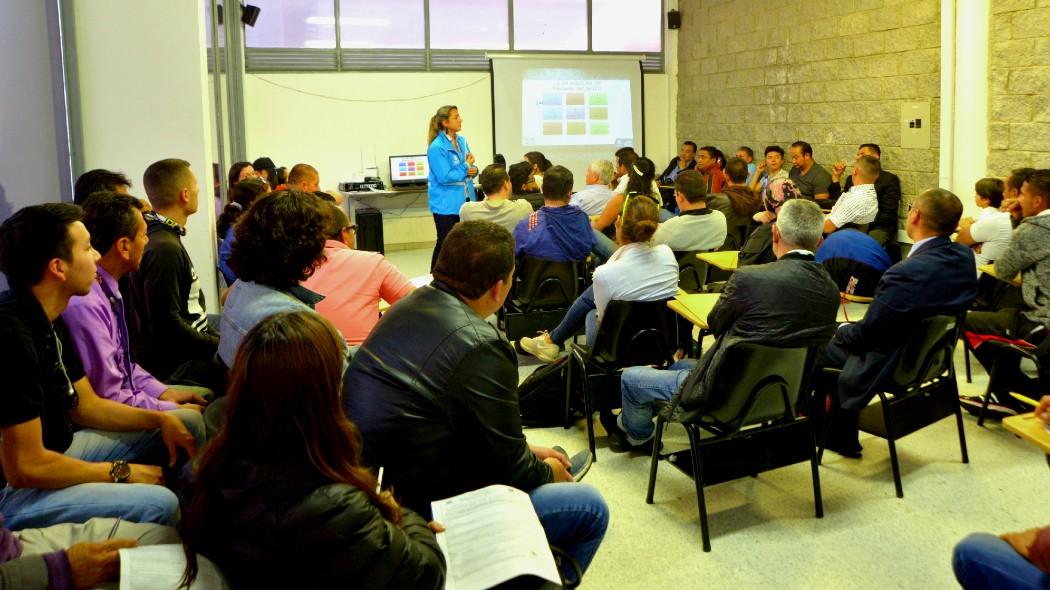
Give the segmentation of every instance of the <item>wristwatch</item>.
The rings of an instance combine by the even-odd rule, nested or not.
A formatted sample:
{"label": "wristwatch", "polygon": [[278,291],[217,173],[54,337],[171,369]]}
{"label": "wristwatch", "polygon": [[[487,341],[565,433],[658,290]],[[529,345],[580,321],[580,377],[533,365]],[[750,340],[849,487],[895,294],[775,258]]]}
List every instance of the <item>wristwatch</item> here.
{"label": "wristwatch", "polygon": [[112,462],[112,466],[110,471],[110,475],[114,483],[126,483],[131,475],[131,468],[127,460],[116,460]]}

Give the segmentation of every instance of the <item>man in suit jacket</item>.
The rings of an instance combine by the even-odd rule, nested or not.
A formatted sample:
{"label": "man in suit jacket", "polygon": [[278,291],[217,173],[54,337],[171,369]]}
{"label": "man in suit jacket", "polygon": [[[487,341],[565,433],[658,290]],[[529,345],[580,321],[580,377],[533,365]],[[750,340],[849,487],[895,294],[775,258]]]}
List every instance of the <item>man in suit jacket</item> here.
{"label": "man in suit jacket", "polygon": [[896,368],[900,349],[912,336],[920,320],[937,315],[959,315],[969,307],[976,295],[976,275],[972,272],[973,254],[967,247],[952,242],[948,237],[956,228],[964,207],[953,193],[939,188],[926,190],[915,199],[909,212],[906,229],[914,243],[907,259],[887,269],[878,284],[866,315],[860,322],[840,325],[828,347],[820,365],[842,368],[834,389],[839,409],[833,422],[827,448],[845,456],[860,458],[861,447],[857,439],[857,417]]}
{"label": "man in suit jacket", "polygon": [[[898,218],[901,195],[900,178],[882,168],[874,183],[878,204],[878,209],[875,220],[869,224],[868,233],[882,245],[895,242],[899,227]],[[840,187],[839,182],[845,168],[845,163],[840,162],[833,165],[831,178],[832,182],[828,188],[828,199],[820,204],[824,206],[831,207],[841,194],[850,190],[854,184],[851,176],[846,179],[844,188]],[[876,143],[865,143],[858,148],[857,159],[867,155],[881,160],[881,149]]]}
{"label": "man in suit jacket", "polygon": [[617,437],[621,450],[644,449],[654,434],[652,422],[656,402],[666,402],[678,394],[678,409],[690,411],[702,406],[727,349],[737,342],[751,342],[786,347],[807,346],[825,342],[833,331],[839,300],[839,291],[825,270],[814,259],[814,253],[822,240],[823,215],[816,203],[796,198],[784,204],[772,229],[773,249],[779,260],[768,264],[740,268],[733,274],[708,318],[708,325],[718,339],[700,360],[685,359],[664,370],[647,367],[632,367],[623,371],[621,382],[623,408],[615,427],[606,428]]}

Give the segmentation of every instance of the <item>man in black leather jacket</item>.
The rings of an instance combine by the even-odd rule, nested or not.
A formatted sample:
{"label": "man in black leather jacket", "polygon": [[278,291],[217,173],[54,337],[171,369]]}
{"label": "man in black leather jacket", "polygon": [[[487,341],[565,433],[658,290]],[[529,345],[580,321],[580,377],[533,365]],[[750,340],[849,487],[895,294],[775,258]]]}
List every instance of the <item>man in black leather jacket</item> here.
{"label": "man in black leather jacket", "polygon": [[382,319],[354,357],[345,379],[344,402],[349,417],[356,423],[363,437],[366,462],[376,468],[385,467],[385,478],[402,504],[428,517],[432,501],[494,484],[510,485],[529,493],[551,544],[567,551],[585,570],[602,540],[608,521],[607,506],[598,491],[587,484],[575,483],[566,469],[570,462],[562,453],[528,444],[522,431],[516,390],[518,383],[517,356],[508,341],[485,319],[501,307],[512,283],[514,242],[509,231],[485,220],[459,223],[446,237],[433,272],[434,284],[417,290],[394,306]]}

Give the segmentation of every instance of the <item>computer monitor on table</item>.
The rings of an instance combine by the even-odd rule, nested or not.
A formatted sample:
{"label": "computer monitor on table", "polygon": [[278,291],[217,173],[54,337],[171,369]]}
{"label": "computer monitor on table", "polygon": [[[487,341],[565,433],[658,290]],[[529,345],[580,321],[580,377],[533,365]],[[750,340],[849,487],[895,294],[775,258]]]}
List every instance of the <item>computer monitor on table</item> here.
{"label": "computer monitor on table", "polygon": [[429,166],[426,153],[419,155],[402,155],[389,157],[391,188],[425,188],[428,182]]}

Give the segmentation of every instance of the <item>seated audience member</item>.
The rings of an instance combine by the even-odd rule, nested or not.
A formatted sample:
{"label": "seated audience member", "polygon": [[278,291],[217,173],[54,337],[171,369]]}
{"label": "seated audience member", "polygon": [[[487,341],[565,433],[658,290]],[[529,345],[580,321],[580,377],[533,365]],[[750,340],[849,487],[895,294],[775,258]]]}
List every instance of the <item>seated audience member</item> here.
{"label": "seated audience member", "polygon": [[660,180],[669,184],[673,184],[678,175],[683,171],[694,169],[696,165],[696,160],[697,144],[691,141],[684,141],[681,146],[677,157],[672,159],[666,168],[659,176]]}
{"label": "seated audience member", "polygon": [[725,171],[726,183],[721,193],[707,194],[707,207],[722,212],[726,219],[727,227],[727,238],[721,249],[728,250],[739,250],[746,239],[746,232],[755,214],[763,209],[762,201],[756,192],[749,187],[745,180],[749,168],[743,159],[733,158],[728,161]]}
{"label": "seated audience member", "polygon": [[256,199],[269,191],[266,183],[260,179],[254,177],[242,181],[231,187],[229,193],[230,200],[217,220],[217,235],[221,238],[218,251],[218,265],[228,287],[237,280],[237,275],[229,265],[229,258],[235,241],[234,234],[234,225],[242,213],[247,210]]}
{"label": "seated audience member", "polygon": [[[47,526],[64,522],[83,522],[94,516],[119,517],[136,522],[173,523],[177,508],[176,496],[162,485],[161,467],[130,462],[135,461],[175,464],[179,448],[191,457],[195,452],[194,438],[200,439],[200,413],[188,409],[165,412],[138,409],[98,397],[84,374],[73,340],[60,316],[71,297],[89,294],[95,280],[97,253],[81,220],[81,208],[68,204],[53,203],[20,209],[0,226],[0,267],[11,289],[0,295],[0,368],[5,376],[4,397],[0,404],[0,464],[7,484],[0,496],[0,510],[12,530]],[[199,432],[191,434],[182,419]],[[124,483],[155,484],[133,486]]]}
{"label": "seated audience member", "polygon": [[[997,535],[982,533],[972,534],[958,544],[953,551],[953,570],[960,585],[967,590],[1029,589],[1044,590],[1050,586],[1050,526]],[[1045,425],[1050,424],[1050,395],[1044,395],[1033,415]]]}
{"label": "seated audience member", "polygon": [[738,260],[738,266],[745,266],[755,264],[763,264],[775,261],[776,257],[772,249],[772,235],[771,226],[783,204],[791,200],[801,198],[798,190],[790,180],[775,180],[767,187],[766,196],[763,202],[763,210],[754,215],[753,219],[761,224],[750,234],[741,248]]}
{"label": "seated audience member", "polygon": [[[356,427],[346,417],[342,405],[343,353],[341,336],[327,320],[307,311],[280,312],[261,321],[247,333],[231,369],[225,427],[203,452],[197,466],[191,499],[182,524],[190,581],[196,576],[197,554],[210,558],[237,588],[305,587],[310,588],[442,588],[446,566],[433,532],[422,517],[398,505],[389,491],[377,492],[376,476],[361,463],[362,443]],[[290,558],[297,567],[288,567]]]}
{"label": "seated audience member", "polygon": [[681,406],[686,409],[700,408],[708,396],[727,349],[736,343],[747,342],[785,347],[810,346],[825,342],[833,332],[840,294],[825,270],[815,261],[813,252],[820,244],[823,215],[815,203],[795,200],[785,204],[772,230],[773,249],[777,257],[776,262],[737,269],[731,276],[708,318],[708,323],[716,341],[700,360],[684,359],[664,370],[647,367],[632,367],[624,370],[621,378],[622,410],[610,432],[617,438],[621,450],[647,448],[654,434],[652,419],[655,415],[657,402],[667,402],[678,393]]}
{"label": "seated audience member", "polygon": [[[150,165],[144,173],[143,185],[154,210],[146,215],[148,240],[139,269],[130,273],[129,329],[136,360],[155,377],[163,382],[174,382],[173,375],[207,385],[215,378],[213,361],[219,337],[209,328],[204,294],[192,261],[181,240],[189,217],[199,209],[199,191],[197,181],[187,162],[179,159],[165,159]],[[222,387],[218,382],[213,389]]]}
{"label": "seated audience member", "polygon": [[[242,181],[254,178],[264,183],[266,183],[255,170],[250,162],[243,161],[234,163],[230,168],[228,174],[228,180],[227,189],[230,190],[235,186]],[[228,200],[232,202],[232,196]]]}
{"label": "seated audience member", "polygon": [[532,174],[532,164],[524,161],[513,164],[506,170],[512,186],[512,200],[526,200],[535,212],[544,206],[544,200],[543,195]]}
{"label": "seated audience member", "polygon": [[854,229],[845,229],[829,234],[816,252],[816,261],[823,265],[842,293],[866,297],[871,297],[884,272],[892,265],[892,261],[882,246],[869,235]]}
{"label": "seated audience member", "polygon": [[313,195],[295,190],[269,192],[246,211],[235,227],[235,241],[230,262],[240,279],[230,288],[221,317],[218,356],[227,368],[232,367],[240,343],[251,328],[264,319],[281,311],[312,310],[323,297],[299,284],[310,277],[323,260],[329,206]]}
{"label": "seated audience member", "polygon": [[[640,187],[636,189],[639,194],[646,192],[659,200],[660,196],[659,186],[655,176],[655,165],[650,159],[640,156],[631,148],[622,148],[616,152],[616,174],[615,178],[616,184],[613,192],[618,195],[623,195],[633,190],[627,187],[630,182],[632,172],[638,175],[645,175],[650,177],[649,190],[647,191]],[[645,160],[642,166],[637,165],[640,160]],[[645,170],[651,170],[648,174]]]}
{"label": "seated audience member", "polygon": [[718,149],[712,146],[702,146],[698,152],[696,169],[702,176],[706,184],[706,194],[713,194],[721,191],[725,182],[725,178],[722,167],[724,161],[724,157]]}
{"label": "seated audience member", "polygon": [[587,345],[592,344],[597,332],[597,327],[610,300],[637,301],[657,301],[673,297],[678,291],[678,264],[673,252],[665,245],[653,243],[652,238],[658,226],[658,206],[654,200],[641,196],[629,196],[623,214],[616,222],[617,242],[620,246],[606,263],[595,269],[592,284],[574,302],[559,325],[549,333],[545,331],[535,337],[524,337],[519,341],[522,349],[545,362],[553,362],[558,358],[562,344],[586,326]]}
{"label": "seated audience member", "polygon": [[536,151],[531,151],[524,154],[523,161],[528,162],[532,165],[531,174],[537,186],[542,186],[543,177],[546,171],[551,168],[553,164],[545,157],[543,153]]}
{"label": "seated audience member", "polygon": [[[348,345],[356,346],[362,343],[379,320],[379,303],[381,299],[393,305],[414,290],[409,280],[380,253],[353,249],[353,231],[345,212],[334,204],[326,204],[327,213],[326,230],[327,238],[324,248],[324,261],[303,284],[305,288],[315,292],[325,298],[316,304],[316,311],[330,320],[343,335]],[[485,182],[486,170],[480,177]]]}
{"label": "seated audience member", "polygon": [[[1025,168],[1013,169],[1004,182],[1003,201],[1000,208],[1004,211],[1009,212],[1015,210],[1021,195],[1021,189],[1023,185],[1036,171],[1036,168]],[[1020,220],[1012,216],[1015,227]]]}
{"label": "seated audience member", "polygon": [[100,397],[135,407],[153,410],[195,409],[199,411],[206,402],[202,394],[211,394],[204,389],[184,386],[167,386],[156,379],[131,359],[130,340],[125,319],[125,309],[118,282],[130,272],[138,268],[148,239],[139,201],[133,197],[112,192],[96,192],[83,203],[83,222],[90,235],[91,246],[101,254],[97,264],[97,275],[88,294],[71,298],[67,307],[61,315],[70,332],[89,383]]}
{"label": "seated audience member", "polygon": [[[613,197],[609,200],[600,216],[590,224],[597,233],[610,232],[614,230],[614,223],[622,213],[624,200],[626,195],[632,195],[647,196],[659,204],[662,202],[658,187],[654,184],[653,177],[655,169],[653,162],[647,158],[637,158],[633,152],[627,152],[622,157],[624,162],[632,162],[624,179],[622,190],[618,189],[613,192]],[[669,210],[666,214],[660,214],[669,218],[673,215]]]}
{"label": "seated audience member", "polygon": [[877,195],[874,186],[875,179],[879,176],[880,168],[879,160],[870,156],[862,156],[856,160],[851,177],[853,183],[849,191],[836,200],[824,223],[824,233],[829,234],[848,225],[866,226],[876,219],[878,207]]}
{"label": "seated audience member", "polygon": [[726,239],[727,224],[725,216],[720,212],[708,207],[706,197],[706,185],[701,175],[695,171],[685,171],[678,175],[675,184],[675,201],[680,211],[679,215],[660,223],[652,241],[658,244],[665,244],[674,251],[689,251],[711,250],[721,247]]}
{"label": "seated audience member", "polygon": [[521,220],[529,216],[533,211],[530,203],[524,200],[510,200],[512,185],[505,168],[494,164],[486,167],[479,176],[479,182],[485,194],[485,200],[474,202],[465,202],[461,207],[459,213],[460,221],[477,220],[483,220],[490,221],[512,231]]}
{"label": "seated audience member", "polygon": [[609,185],[610,189],[615,191],[617,187],[621,187],[622,178],[627,174],[627,169],[624,164],[624,154],[635,154],[630,158],[630,163],[637,160],[638,156],[633,147],[627,146],[616,149],[614,153],[613,164],[614,162],[614,175],[612,180]]}
{"label": "seated audience member", "polygon": [[[899,352],[923,319],[939,315],[958,315],[967,309],[976,295],[976,276],[973,270],[973,257],[969,248],[954,243],[948,238],[955,230],[964,207],[955,194],[940,188],[926,190],[914,199],[905,228],[914,244],[907,258],[887,269],[876,288],[873,300],[861,322],[840,325],[819,363],[824,366],[842,368],[835,384],[827,383],[832,403],[837,404],[829,429],[827,448],[847,457],[859,458],[862,450],[858,437],[858,415],[893,373],[899,361]],[[812,416],[819,421],[827,402],[823,397],[817,395]]]}
{"label": "seated audience member", "polygon": [[543,187],[544,207],[519,222],[513,232],[516,245],[515,257],[527,256],[554,261],[576,261],[585,259],[596,243],[587,214],[577,208],[568,205],[573,183],[572,172],[561,166],[554,166],[545,173]]}
{"label": "seated audience member", "polygon": [[139,546],[180,543],[179,537],[172,527],[147,523],[142,524],[109,518],[92,518],[84,523],[66,523],[43,528],[31,528],[14,531],[0,526],[0,546],[5,548],[0,554],[0,588],[19,590],[45,590],[83,588],[109,588],[114,586],[103,583],[117,580],[120,568],[120,549]]}
{"label": "seated audience member", "polygon": [[[498,330],[484,319],[501,307],[512,285],[514,265],[513,239],[505,229],[485,221],[461,222],[448,235],[434,269],[434,283],[417,290],[387,313],[352,361],[345,378],[344,401],[348,416],[361,430],[368,465],[384,465],[386,477],[402,504],[429,517],[431,501],[494,484],[508,485],[529,493],[550,544],[563,549],[586,571],[603,538],[608,521],[608,508],[597,489],[574,481],[567,456],[557,451],[528,444],[521,426],[517,397],[518,373],[516,353]],[[562,575],[571,580],[576,577],[563,566]],[[553,168],[544,177],[550,183]]]}
{"label": "seated audience member", "polygon": [[259,178],[265,181],[272,190],[279,184],[279,180],[277,172],[277,168],[273,161],[268,157],[260,157],[252,162],[252,166]]}
{"label": "seated audience member", "polygon": [[[994,262],[995,273],[997,277],[1012,278],[1020,274],[1023,307],[1010,307],[994,311],[972,311],[967,314],[964,330],[973,334],[998,336],[1013,340],[1031,338],[1037,342],[1043,338],[1042,334],[1032,335],[1050,326],[1050,296],[1046,293],[1050,285],[1050,214],[1045,213],[1050,209],[1050,169],[1036,170],[1022,186],[1020,199],[1010,203],[1010,215],[1021,220],[1006,249]],[[989,409],[998,416],[1015,414],[1024,407],[1009,395],[1008,391],[1032,391],[1032,382],[1020,372],[1018,356],[1012,355],[1010,364],[999,363],[997,379],[1003,386],[1003,391],[994,392]],[[987,371],[991,370],[996,352],[994,348],[978,345],[973,353]],[[980,406],[983,398],[963,396],[960,401],[969,409]]]}
{"label": "seated audience member", "polygon": [[284,185],[288,184],[289,173],[289,169],[284,166],[276,168],[278,185]]}
{"label": "seated audience member", "polygon": [[789,177],[799,189],[803,199],[821,201],[828,198],[828,188],[831,183],[831,177],[824,168],[814,161],[812,146],[805,141],[795,141],[789,148],[792,163],[792,167],[789,173]]}
{"label": "seated audience member", "polygon": [[[881,167],[881,149],[877,144],[867,143],[859,146],[856,159],[859,160],[866,155],[880,160],[880,172],[874,183],[878,204],[878,210],[875,220],[869,224],[867,233],[877,240],[880,244],[895,243],[899,229],[899,209],[901,197],[900,179],[894,174]],[[839,184],[846,163],[840,162],[833,165],[830,184],[828,188],[828,199],[817,204],[830,208],[844,191],[848,192],[853,184],[852,176],[847,177],[844,189]]]}
{"label": "seated audience member", "polygon": [[586,187],[572,196],[570,200],[570,205],[580,208],[589,216],[600,215],[609,201],[613,196],[612,190],[608,186],[613,177],[613,164],[607,160],[594,160],[588,167],[586,175]]}
{"label": "seated audience member", "polygon": [[978,267],[994,262],[1005,252],[1012,236],[1013,228],[1009,213],[999,210],[1003,200],[1004,182],[997,178],[984,178],[975,183],[975,201],[981,212],[978,218],[966,217],[960,220],[958,232],[955,241],[973,249],[976,263]]}
{"label": "seated audience member", "polygon": [[121,194],[128,194],[129,190],[132,185],[131,181],[124,174],[103,169],[94,169],[81,174],[76,181],[74,186],[73,203],[81,206],[90,194],[103,191],[109,191]]}
{"label": "seated audience member", "polygon": [[288,173],[287,182],[283,183],[285,188],[299,190],[309,193],[321,191],[318,171],[312,165],[301,163],[293,166]]}
{"label": "seated audience member", "polygon": [[780,147],[776,145],[772,145],[765,148],[764,156],[764,161],[758,164],[756,168],[756,172],[749,184],[750,188],[758,193],[762,199],[766,199],[769,187],[771,183],[777,180],[788,180],[790,177],[788,171],[783,169],[784,157],[784,150]]}
{"label": "seated audience member", "polygon": [[749,186],[756,173],[757,167],[754,161],[754,151],[748,146],[740,146],[735,155],[736,157],[742,160],[746,163],[748,172],[746,180],[742,183]]}

